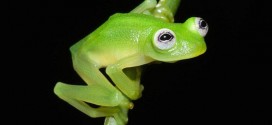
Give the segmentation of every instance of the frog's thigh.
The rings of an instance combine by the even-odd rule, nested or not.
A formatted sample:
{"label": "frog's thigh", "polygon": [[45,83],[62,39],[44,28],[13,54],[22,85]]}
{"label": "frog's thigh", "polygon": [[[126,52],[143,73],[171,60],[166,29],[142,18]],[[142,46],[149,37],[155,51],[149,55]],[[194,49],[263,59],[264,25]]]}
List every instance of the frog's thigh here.
{"label": "frog's thigh", "polygon": [[[116,90],[110,90],[104,87],[97,84],[87,85],[89,86],[79,85],[71,85],[59,82],[55,86],[54,90],[55,94],[59,96],[59,97],[67,102],[79,110],[92,117],[97,117],[110,116],[120,110],[113,106],[117,106],[120,102],[120,96],[123,96]],[[84,102],[86,102],[102,106],[106,106],[108,107],[93,108],[86,103]]]}

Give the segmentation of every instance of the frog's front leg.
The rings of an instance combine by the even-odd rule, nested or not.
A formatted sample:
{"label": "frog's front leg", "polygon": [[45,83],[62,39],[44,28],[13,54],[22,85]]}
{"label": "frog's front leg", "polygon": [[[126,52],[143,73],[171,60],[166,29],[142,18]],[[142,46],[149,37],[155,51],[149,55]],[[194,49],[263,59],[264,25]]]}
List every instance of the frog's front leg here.
{"label": "frog's front leg", "polygon": [[[135,67],[139,66],[149,63],[154,60],[152,59],[139,54],[136,54],[129,57],[122,59],[116,63],[111,65],[106,68],[106,72],[119,89],[126,95],[130,98],[130,99],[135,100],[141,97],[141,93],[143,89],[143,88],[140,83],[140,73],[138,68]],[[127,75],[127,74],[131,74],[129,75],[132,76],[136,77],[132,79],[132,78]],[[134,72],[132,66],[133,67],[137,69],[136,70],[134,69]],[[127,71],[124,69],[128,68]]]}

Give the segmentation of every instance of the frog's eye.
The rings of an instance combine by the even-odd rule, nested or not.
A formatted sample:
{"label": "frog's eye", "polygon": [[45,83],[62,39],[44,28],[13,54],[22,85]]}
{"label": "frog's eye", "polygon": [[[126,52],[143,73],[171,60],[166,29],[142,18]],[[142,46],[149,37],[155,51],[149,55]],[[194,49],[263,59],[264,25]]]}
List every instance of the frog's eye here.
{"label": "frog's eye", "polygon": [[208,25],[206,21],[201,18],[197,17],[195,20],[195,23],[197,27],[197,29],[200,35],[204,37],[207,33],[208,31]]}
{"label": "frog's eye", "polygon": [[175,33],[169,29],[164,28],[159,30],[155,33],[155,35],[153,39],[153,43],[158,49],[165,50],[172,48],[175,44],[176,40]]}

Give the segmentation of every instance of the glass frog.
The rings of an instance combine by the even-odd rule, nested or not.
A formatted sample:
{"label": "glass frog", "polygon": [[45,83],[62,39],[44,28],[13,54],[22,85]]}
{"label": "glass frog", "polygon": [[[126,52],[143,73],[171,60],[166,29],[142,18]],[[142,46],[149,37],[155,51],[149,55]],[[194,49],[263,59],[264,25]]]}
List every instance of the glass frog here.
{"label": "glass frog", "polygon": [[[104,23],[94,31],[70,47],[73,66],[75,70],[87,85],[75,85],[58,82],[53,90],[55,94],[62,99],[90,117],[105,117],[105,121],[104,125],[124,125],[128,123],[128,111],[133,108],[133,100],[139,99],[143,90],[143,86],[140,82],[141,74],[140,66],[156,61],[170,63],[199,56],[206,51],[206,46],[204,38],[208,30],[208,25],[201,17],[190,17],[183,23],[174,23],[174,16],[181,0],[161,0],[158,2],[155,0],[146,0],[130,12],[126,13],[117,13],[113,15]],[[105,71],[113,83],[99,70],[105,67]],[[87,103],[95,104],[100,107],[93,107]]]}

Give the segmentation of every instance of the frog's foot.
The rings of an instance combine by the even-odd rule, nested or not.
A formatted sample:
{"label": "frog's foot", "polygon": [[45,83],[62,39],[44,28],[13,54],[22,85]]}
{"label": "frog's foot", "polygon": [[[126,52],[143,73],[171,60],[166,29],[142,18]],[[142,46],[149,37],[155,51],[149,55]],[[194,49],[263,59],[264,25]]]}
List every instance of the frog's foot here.
{"label": "frog's foot", "polygon": [[[107,116],[105,119],[104,125],[126,125],[128,122],[128,116],[127,116],[129,108],[133,108],[131,107],[128,108],[128,107],[124,105],[120,105],[117,107],[115,107],[119,109],[119,112],[115,113],[111,116]],[[131,104],[133,104],[132,102]]]}
{"label": "frog's foot", "polygon": [[151,15],[161,19],[167,22],[173,22],[174,20],[173,14],[170,9],[166,4],[165,0],[161,0],[158,4],[156,0],[145,0],[144,2],[131,11],[131,13],[140,13],[148,15]]}
{"label": "frog's foot", "polygon": [[179,6],[180,0],[160,0],[153,11],[152,15],[154,15],[154,16],[163,20],[167,22],[174,22],[174,16]]}
{"label": "frog's foot", "polygon": [[140,13],[148,15],[151,15],[157,18],[159,18],[167,22],[174,22],[174,16],[179,5],[180,1],[181,0],[160,0],[157,4],[157,1],[155,0],[145,0],[144,2],[131,11],[131,13]]}
{"label": "frog's foot", "polygon": [[115,119],[113,118],[115,117],[106,117],[105,120],[104,125],[117,125],[117,123]]}
{"label": "frog's foot", "polygon": [[105,119],[104,125],[126,125],[128,121],[128,118],[126,117],[121,117],[123,116],[119,113],[117,113],[113,116],[107,117]]}
{"label": "frog's foot", "polygon": [[174,22],[174,16],[170,9],[167,9],[169,8],[165,6],[161,6],[159,3],[154,10],[152,14],[154,16],[163,20],[167,22]]}

